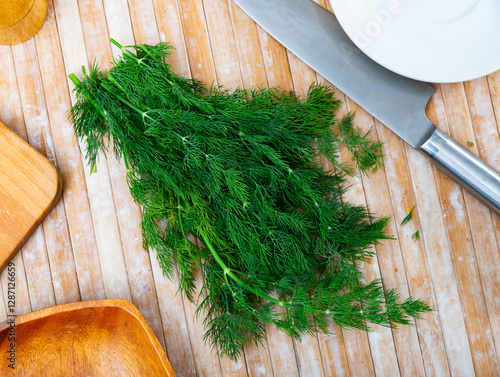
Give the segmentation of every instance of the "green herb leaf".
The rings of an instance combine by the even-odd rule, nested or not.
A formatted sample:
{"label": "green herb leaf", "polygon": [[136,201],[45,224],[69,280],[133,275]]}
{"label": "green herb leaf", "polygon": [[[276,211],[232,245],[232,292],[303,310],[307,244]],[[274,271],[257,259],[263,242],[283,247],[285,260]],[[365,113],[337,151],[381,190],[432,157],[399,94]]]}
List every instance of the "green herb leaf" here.
{"label": "green herb leaf", "polygon": [[419,231],[417,231],[410,237],[415,241],[416,241],[420,240],[420,236]]}
{"label": "green herb leaf", "polygon": [[401,226],[403,226],[407,224],[413,217],[413,212],[415,208],[415,205],[409,212],[406,217],[405,217],[401,223]]}

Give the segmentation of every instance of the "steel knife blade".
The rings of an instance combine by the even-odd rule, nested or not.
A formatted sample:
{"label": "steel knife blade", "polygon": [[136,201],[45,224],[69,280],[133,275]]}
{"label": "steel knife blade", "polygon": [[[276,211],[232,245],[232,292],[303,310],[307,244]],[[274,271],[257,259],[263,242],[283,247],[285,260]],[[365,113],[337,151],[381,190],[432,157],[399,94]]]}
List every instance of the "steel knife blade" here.
{"label": "steel knife blade", "polygon": [[413,80],[399,75],[381,66],[372,60],[357,47],[346,34],[333,14],[311,0],[232,0],[265,30],[288,49],[413,147],[429,156],[435,164],[498,215],[500,215],[500,174],[465,148],[437,129],[426,117],[425,108],[434,91],[432,84]]}

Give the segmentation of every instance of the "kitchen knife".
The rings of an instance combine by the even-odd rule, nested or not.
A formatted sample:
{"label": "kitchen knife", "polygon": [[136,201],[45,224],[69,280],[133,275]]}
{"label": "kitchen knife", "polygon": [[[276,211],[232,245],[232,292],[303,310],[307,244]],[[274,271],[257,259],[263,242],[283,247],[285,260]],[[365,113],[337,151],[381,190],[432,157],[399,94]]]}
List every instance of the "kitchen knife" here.
{"label": "kitchen knife", "polygon": [[413,147],[429,156],[436,165],[473,195],[484,203],[496,214],[500,216],[500,174],[465,148],[437,129],[426,117],[425,108],[435,88],[430,84],[409,79],[387,70],[366,56],[348,37],[333,14],[310,0],[234,0],[243,10],[277,40],[297,56]]}

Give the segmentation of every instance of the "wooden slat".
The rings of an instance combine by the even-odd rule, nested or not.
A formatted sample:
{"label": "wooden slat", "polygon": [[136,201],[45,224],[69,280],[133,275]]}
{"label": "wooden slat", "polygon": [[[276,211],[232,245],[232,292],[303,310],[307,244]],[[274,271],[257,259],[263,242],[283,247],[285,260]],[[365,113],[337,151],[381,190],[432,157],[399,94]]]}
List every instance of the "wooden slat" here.
{"label": "wooden slat", "polygon": [[263,86],[266,82],[266,77],[260,45],[258,30],[254,22],[231,0],[227,0],[229,5],[229,9],[231,16],[231,21],[234,29],[235,37],[235,42],[238,53],[239,61],[239,68],[241,72],[243,87],[248,88]]}
{"label": "wooden slat", "polygon": [[[11,48],[6,46],[0,46],[0,65],[4,68],[0,74],[0,103],[2,103],[2,111],[0,111],[0,122],[6,122],[12,131],[22,138],[26,140],[27,136],[24,121],[24,116],[21,110],[21,105],[13,56]],[[4,269],[0,274],[0,280],[3,290],[3,295],[5,302],[5,306],[8,310],[6,315],[21,315],[31,311],[31,305],[29,295],[28,284],[23,261],[23,249],[10,260],[15,264],[14,277],[15,288],[14,297],[9,297],[9,293],[8,284],[9,280],[8,269]],[[29,240],[30,245],[38,244],[37,239],[33,240]],[[14,301],[13,312],[10,311],[12,304],[8,300]]]}
{"label": "wooden slat", "polygon": [[30,295],[31,310],[37,310],[56,305],[56,301],[55,297],[54,288],[52,284],[51,273],[45,246],[43,231],[43,227],[39,227],[28,241],[22,248],[23,260],[25,268],[28,288]]}
{"label": "wooden slat", "polygon": [[[131,300],[130,288],[128,280],[122,246],[120,240],[120,234],[112,194],[108,167],[105,159],[99,159],[95,167],[100,174],[91,174],[91,168],[87,163],[83,164],[93,222],[93,228],[96,238],[101,270],[106,294],[106,298],[120,298]],[[65,59],[66,72],[79,73],[82,65],[88,66],[87,61],[87,51],[86,46],[92,46],[91,41],[94,35],[100,32],[106,33],[106,29],[97,28],[97,25],[103,25],[104,20],[99,18],[95,8],[85,7],[84,1],[79,8],[77,1],[54,2],[57,15],[65,13],[67,17],[57,17],[59,36]],[[73,25],[81,23],[82,28],[75,30]],[[100,61],[102,65],[108,64],[109,60]],[[83,143],[81,143],[81,150],[85,150]],[[71,96],[73,104],[75,99]]]}
{"label": "wooden slat", "polygon": [[4,322],[8,320],[9,318],[7,315],[7,301],[8,300],[4,299],[4,295],[7,294],[8,290],[8,286],[7,285],[4,289],[0,278],[0,322]]}
{"label": "wooden slat", "polygon": [[[486,77],[486,84],[489,90],[489,95],[494,113],[497,132],[500,132],[500,71],[498,71]],[[491,147],[488,146],[488,156],[485,156],[492,165],[498,167],[499,161],[497,157],[498,149],[494,147],[497,153],[491,153]],[[493,216],[493,222],[495,226],[495,233],[497,236],[497,242],[500,242],[500,216]],[[476,129],[482,124],[480,117],[478,121],[473,124]],[[494,127],[495,124],[491,123],[486,124],[492,124],[488,127]],[[495,140],[495,145],[497,147],[496,138],[492,138]],[[487,148],[484,144],[482,148]],[[485,155],[482,152],[481,156]],[[471,111],[474,111],[472,107]],[[496,318],[499,316],[495,316]],[[487,143],[488,145],[488,138]]]}
{"label": "wooden slat", "polygon": [[210,47],[212,52],[217,78],[217,83],[230,90],[234,90],[242,85],[242,79],[240,73],[238,57],[234,37],[235,34],[231,23],[231,19],[227,2],[218,0],[204,0],[203,4],[205,11],[205,18],[208,30],[210,41]]}
{"label": "wooden slat", "polygon": [[191,76],[190,72],[185,40],[183,34],[183,29],[179,5],[177,0],[154,0],[154,5],[157,22],[159,36],[159,40],[173,46],[175,50],[172,53],[167,62],[171,65],[172,70],[177,73],[186,76]]}
{"label": "wooden slat", "polygon": [[[242,86],[246,89],[251,89],[256,87],[265,85],[265,73],[262,61],[252,59],[250,63],[246,60],[248,55],[260,57],[261,53],[260,45],[256,26],[244,13],[231,2],[228,2],[228,11],[231,19],[226,21],[228,26],[232,24],[232,30],[234,37],[234,45],[230,45],[230,53],[233,59],[239,59],[239,69],[233,73],[234,79],[229,78],[227,82],[219,82],[224,85],[231,85],[233,90],[238,86]],[[266,376],[274,374],[269,345],[266,338],[263,346],[258,347],[253,344],[245,347],[244,351],[247,371],[249,376]],[[262,80],[257,85],[255,80]],[[242,38],[243,35],[244,44],[241,44]]]}
{"label": "wooden slat", "polygon": [[[179,281],[177,276],[171,281],[163,274],[156,258],[156,251],[150,250],[151,262],[157,293],[165,340],[166,351],[170,360],[178,375],[183,375],[187,376],[196,375],[196,369],[191,342],[185,340],[190,338],[188,320],[190,324],[193,318],[187,318],[184,307],[186,299],[182,294],[178,294],[178,288]],[[172,12],[163,11],[157,15],[157,21],[150,17],[132,16],[135,24],[141,22],[146,24],[135,29],[135,40],[151,43],[156,43],[160,41],[160,36],[157,32],[148,36],[141,34],[141,30],[147,30],[147,26],[157,22],[157,25],[169,25],[159,29],[165,32],[182,35],[179,23],[172,23],[171,20],[178,20],[177,4],[170,2],[169,8]],[[185,48],[181,40],[172,45],[176,48],[169,60],[169,64],[175,65]],[[132,40],[127,39],[128,31],[125,31],[123,44],[132,44]],[[132,14],[140,12],[140,4],[132,7]],[[123,30],[115,30],[118,36]],[[162,4],[154,4],[162,9]]]}
{"label": "wooden slat", "polygon": [[173,368],[178,376],[192,376],[196,375],[196,369],[194,356],[190,339],[188,321],[191,322],[193,318],[186,318],[184,306],[185,299],[182,294],[178,293],[178,288],[179,281],[177,275],[172,281],[166,278],[156,260],[156,253],[153,249],[151,252],[152,260],[152,267],[154,274],[159,307],[162,316],[163,330],[165,339],[167,355]]}
{"label": "wooden slat", "polygon": [[[390,193],[394,215],[393,220],[398,229],[397,236],[402,249],[405,250],[403,257],[404,266],[410,290],[410,294],[427,302],[432,306],[436,306],[436,301],[432,284],[428,284],[432,279],[425,257],[424,245],[421,238],[417,240],[411,237],[421,229],[418,218],[419,210],[416,204],[405,159],[403,145],[399,138],[397,137],[385,127],[377,127],[378,134],[386,144],[389,151],[384,160],[385,169],[387,176],[387,182],[392,182],[387,188]],[[426,373],[430,375],[449,375],[448,366],[440,327],[439,318],[436,312],[426,314],[423,321],[416,321],[420,343],[420,347],[414,342],[413,347],[414,356],[405,357],[404,360],[419,365],[413,359],[419,360],[418,353],[422,352],[423,361]],[[413,206],[415,206],[413,219],[407,225],[399,226]],[[383,277],[390,275],[394,270],[390,265],[383,269]],[[407,331],[412,328],[406,328],[400,331]],[[402,373],[406,372],[402,367]],[[406,356],[406,352],[402,353]]]}
{"label": "wooden slat", "polygon": [[[213,354],[211,349],[203,340],[203,327],[200,321],[195,320],[196,305],[187,300],[183,295],[179,295],[179,299],[182,299],[182,308],[180,300],[175,300],[178,306],[178,314],[174,321],[183,320],[187,324],[182,327],[182,334],[177,330],[178,335],[190,338],[190,348],[184,347],[184,352],[178,356],[179,363],[185,363],[181,370],[195,370],[198,376],[223,376],[219,356]],[[196,74],[190,70],[194,67],[182,66],[181,61],[189,61],[191,55],[198,55],[197,46],[192,46],[188,41],[191,37],[191,42],[200,36],[202,42],[200,48],[207,54],[210,48],[207,32],[204,27],[199,28],[195,25],[205,25],[203,10],[201,2],[190,2],[182,4],[181,1],[177,4],[170,3],[170,7],[174,10],[174,14],[164,14],[164,16],[173,17],[175,25],[181,26],[185,31],[187,27],[192,34],[190,38],[184,31],[185,41],[176,41],[171,44],[180,51],[180,57],[173,56],[169,59],[180,69],[179,74],[200,79],[196,75],[207,75],[215,78],[215,73],[211,59],[205,67],[200,64],[197,68]],[[193,7],[198,11],[190,18],[184,17],[180,18],[182,7]],[[169,290],[177,289],[178,277],[171,282],[165,283],[165,287]],[[182,35],[181,31],[172,26],[168,31],[175,35]],[[162,18],[159,23],[168,22],[168,18]],[[199,282],[197,294],[200,293],[201,286]],[[162,276],[158,270],[157,277]],[[201,313],[199,319],[204,318]],[[162,5],[156,3],[157,7]],[[164,27],[159,30],[166,30]],[[171,286],[172,282],[176,286]]]}
{"label": "wooden slat", "polygon": [[[459,289],[467,327],[469,344],[472,355],[476,375],[495,375],[498,371],[498,365],[496,355],[489,351],[494,350],[494,346],[485,305],[484,293],[481,286],[475,254],[470,232],[470,226],[464,202],[463,190],[441,172],[435,169],[436,182],[439,190],[444,214],[444,218],[451,247],[453,251],[452,255],[455,272],[459,285]],[[446,130],[446,116],[443,112],[445,107],[441,106],[429,109],[429,118],[436,124]],[[446,85],[441,85],[441,89],[448,90]]]}
{"label": "wooden slat", "polygon": [[[242,85],[234,36],[234,32],[232,27],[227,3],[216,0],[203,0],[203,4],[205,19],[209,36],[210,50],[211,48],[217,79],[216,84],[220,85],[229,90],[234,90]],[[244,377],[249,375],[244,354],[235,361],[223,356],[220,360],[222,375],[227,376]]]}
{"label": "wooden slat", "polygon": [[[267,79],[267,87],[276,87],[282,90],[290,90],[293,84],[289,69],[287,52],[279,43],[261,28],[258,27],[260,47]],[[296,376],[300,375],[300,366],[292,339],[285,334],[277,330],[275,325],[266,325],[268,347],[274,374],[276,376]]]}
{"label": "wooden slat", "polygon": [[[352,375],[350,371],[347,353],[344,340],[344,333],[340,327],[331,319],[329,319],[332,335],[318,334],[318,339],[322,357],[326,377],[327,376],[348,376]],[[355,198],[363,203],[358,203],[366,205],[362,184],[359,176],[348,177],[349,187],[345,195],[345,200],[351,201]],[[336,116],[338,120],[347,115],[348,111],[345,101],[345,96],[333,86],[332,87],[335,91],[334,95],[336,99],[341,101],[342,103]],[[350,153],[346,149],[339,145],[340,150],[339,159],[344,162],[351,161]],[[332,86],[323,77],[317,74],[317,81],[322,84]],[[322,162],[324,169],[331,171],[330,163],[323,157]]]}
{"label": "wooden slat", "polygon": [[[8,269],[4,269],[0,275],[0,280],[2,285],[4,298],[7,309],[8,307],[7,315],[10,316],[14,315],[17,316],[26,314],[31,312],[32,310],[29,294],[29,288],[23,260],[23,253],[21,249],[21,252],[16,254],[11,261],[14,265],[15,271],[14,273],[15,291],[14,297],[9,297],[9,293],[8,284],[9,280]],[[14,300],[14,304],[12,307],[8,300]],[[9,309],[13,308],[12,311]]]}
{"label": "wooden slat", "polygon": [[[220,358],[216,354],[216,349],[211,349],[210,345],[203,341],[204,330],[202,322],[205,318],[204,313],[196,314],[197,305],[186,300],[184,303],[184,307],[187,318],[189,333],[197,376],[224,376],[221,366]],[[201,293],[202,283],[201,281],[202,277],[200,272],[198,272],[194,297],[198,297]],[[191,236],[189,241],[200,244]]]}
{"label": "wooden slat", "polygon": [[[35,38],[41,75],[57,161],[57,165],[63,178],[63,200],[68,223],[81,300],[105,299],[104,287],[96,247],[84,174],[78,145],[67,117],[67,112],[70,107],[69,87],[63,84],[66,80],[63,57],[59,41],[53,3],[49,0],[47,4],[47,15],[44,25]],[[69,296],[57,300],[59,304],[67,302],[73,298]],[[58,237],[58,234],[52,234],[51,237]]]}
{"label": "wooden slat", "polygon": [[[141,214],[139,208],[134,203],[125,180],[126,170],[114,157],[111,151],[108,152],[107,159],[111,185],[117,219],[122,250],[126,265],[127,275],[131,290],[131,300],[143,314],[161,344],[165,348],[161,319],[156,297],[153,275],[148,255],[142,249],[142,239],[140,231]],[[95,58],[102,63],[102,68],[108,71],[112,58],[108,34],[107,30],[100,29],[96,26],[106,22],[104,8],[95,6],[93,1],[81,1],[80,6],[80,14],[84,21],[84,30],[87,46],[87,52],[91,61]],[[98,34],[96,30],[102,30]]]}
{"label": "wooden slat", "polygon": [[215,70],[212,53],[210,50],[209,37],[206,23],[204,20],[204,12],[202,0],[179,0],[180,13],[182,17],[182,24],[186,46],[188,54],[190,66],[191,77],[200,80],[208,85],[217,82],[217,76]]}
{"label": "wooden slat", "polygon": [[[500,301],[494,298],[500,296],[500,259],[499,238],[500,232],[496,231],[494,216],[489,222],[489,214],[487,209],[480,205],[475,205],[477,219],[486,219],[486,221],[476,222],[472,221],[471,226],[478,264],[489,317],[497,352],[500,348],[500,316],[493,313],[500,313]],[[485,161],[496,168],[500,168],[500,147],[499,132],[496,124],[494,111],[488,89],[486,78],[482,78],[464,83],[469,111],[475,135],[475,142],[478,154]]]}
{"label": "wooden slat", "polygon": [[[453,376],[465,376],[474,375],[474,371],[460,299],[458,285],[454,270],[450,247],[446,232],[441,204],[439,198],[439,193],[436,187],[433,168],[429,160],[421,154],[410,148],[407,148],[407,156],[411,174],[411,179],[419,212],[420,233],[425,244],[425,248],[436,296],[437,311],[439,315],[450,371]],[[438,107],[441,103],[438,91],[431,101],[432,107]]]}
{"label": "wooden slat", "polygon": [[129,3],[130,15],[134,32],[136,43],[155,44],[159,42],[158,31],[155,16],[153,2],[150,0],[130,0]]}
{"label": "wooden slat", "polygon": [[[39,84],[41,83],[37,67],[36,52],[34,48],[34,41],[29,42],[12,48],[16,71],[17,80],[20,91],[21,103],[25,105],[23,111],[26,123],[28,141],[41,153],[45,154],[46,146],[44,140],[47,136],[48,120],[43,99],[43,91]],[[29,290],[31,294],[31,309],[36,310],[51,306],[56,303],[51,273],[43,229],[54,225],[54,221],[47,222],[38,228],[33,235],[23,247],[23,258],[26,269],[26,276]],[[59,292],[62,296],[72,294],[67,291]],[[54,276],[57,276],[58,269],[54,265]],[[37,98],[37,93],[41,93],[41,98]],[[31,74],[39,76],[31,78]],[[61,283],[60,279],[55,282]],[[71,287],[70,284],[64,286]],[[59,287],[63,287],[62,283]]]}
{"label": "wooden slat", "polygon": [[[229,14],[227,10],[227,4],[219,2],[220,6],[207,0],[192,2],[191,6],[197,9],[196,18],[189,20],[198,25],[206,24],[206,31],[199,27],[190,31],[192,36],[197,35],[201,35],[203,44],[199,44],[195,47],[188,42],[190,36],[186,36],[187,51],[189,56],[195,54],[198,49],[205,51],[212,51],[213,66],[210,61],[206,65],[197,66],[196,72],[203,77],[209,77],[215,73],[215,80],[206,84],[222,85],[229,89],[234,89],[240,85],[239,70],[233,71],[237,67],[237,63],[236,51],[234,47],[234,42],[229,36],[233,34],[230,22],[221,22],[221,17],[229,21]],[[220,357],[220,365],[222,376],[248,376],[245,360],[243,354],[235,362],[225,357]],[[226,36],[226,44],[221,43],[220,35]],[[197,78],[192,66],[191,72],[195,78]],[[188,308],[192,308],[191,304],[187,303]],[[221,52],[214,55],[214,51]],[[197,34],[199,30],[201,33]]]}
{"label": "wooden slat", "polygon": [[[308,374],[318,376],[325,376],[325,373],[320,346],[319,345],[317,336],[304,335],[300,341],[293,341],[297,356],[299,371],[301,375]],[[293,88],[281,88],[284,90],[292,90],[301,98],[305,98],[311,83],[316,82],[316,75],[314,71],[294,55],[288,51],[288,62],[292,79]]]}
{"label": "wooden slat", "polygon": [[351,375],[349,369],[344,343],[343,333],[338,326],[333,323],[333,320],[329,320],[329,323],[331,334],[327,335],[320,333],[317,335],[322,356],[322,360],[325,376],[340,377],[346,377]]}
{"label": "wooden slat", "polygon": [[[44,231],[44,236],[39,237],[40,241],[29,260],[33,263],[27,272],[29,279],[31,274],[33,281],[30,285],[30,292],[40,290],[40,294],[32,294],[32,304],[34,309],[43,308],[56,303],[60,304],[79,300],[80,296],[69,234],[67,219],[64,213],[64,201],[61,199],[43,224],[39,231]],[[17,78],[29,141],[39,152],[47,156],[52,163],[56,164],[56,153],[52,137],[43,87],[38,65],[35,41],[32,39],[26,43],[12,47],[15,61]],[[37,297],[45,303],[36,304]],[[47,292],[47,303],[44,299],[43,292]],[[49,294],[50,290],[54,291],[54,298]],[[28,262],[27,254],[24,261]],[[41,278],[45,283],[41,284]]]}

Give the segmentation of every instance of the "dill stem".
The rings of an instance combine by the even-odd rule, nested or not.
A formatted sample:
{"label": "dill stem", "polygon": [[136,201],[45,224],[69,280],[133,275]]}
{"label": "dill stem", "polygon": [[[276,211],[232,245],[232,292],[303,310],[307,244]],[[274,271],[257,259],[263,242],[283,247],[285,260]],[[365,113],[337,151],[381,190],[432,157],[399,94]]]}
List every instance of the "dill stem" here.
{"label": "dill stem", "polygon": [[82,90],[82,92],[90,103],[92,104],[104,119],[106,118],[106,114],[93,98],[89,91],[87,89],[77,77],[74,73],[72,73],[68,75],[68,76],[75,85],[80,87]]}
{"label": "dill stem", "polygon": [[270,301],[280,306],[285,306],[285,303],[274,298],[270,296],[258,291],[252,287],[248,285],[235,275],[232,270],[228,267],[226,265],[217,252],[206,235],[201,230],[200,235],[203,241],[211,253],[214,258],[223,270],[225,275],[229,275],[233,280],[251,292],[260,297]]}
{"label": "dill stem", "polygon": [[[123,46],[115,40],[112,38],[110,38],[111,43],[112,43],[121,50],[122,53],[126,55],[140,63],[143,64],[142,59],[140,59],[126,48],[129,47],[134,47],[132,46]],[[146,45],[142,44],[139,45],[147,55],[151,56],[151,54]]]}
{"label": "dill stem", "polygon": [[[181,199],[179,195],[177,196],[178,202],[178,207],[177,205],[179,223],[180,229],[183,235],[186,232],[184,231],[182,222],[181,217],[181,205],[180,207]],[[188,247],[187,246],[187,250],[193,261],[196,261],[196,259],[192,253],[190,248]],[[184,238],[184,239],[186,243],[189,242],[187,238]]]}
{"label": "dill stem", "polygon": [[[143,118],[147,117],[153,120],[147,113],[147,111],[143,111],[134,105],[124,97],[118,94],[114,93],[113,94],[114,96],[123,103],[128,106],[135,111],[140,114]],[[108,77],[108,79],[120,88],[121,88],[119,84],[110,77]],[[109,89],[106,84],[102,84],[102,87],[107,90],[109,90]]]}
{"label": "dill stem", "polygon": [[[299,310],[304,308],[295,307],[287,302],[281,301],[274,298],[264,293],[258,291],[244,282],[234,274],[232,270],[226,265],[217,252],[206,235],[202,232],[200,232],[200,236],[214,258],[223,270],[224,272],[224,276],[227,283],[227,274],[236,282],[242,286],[246,289],[258,296],[286,309],[292,309]],[[351,315],[355,313],[353,312],[336,311],[315,309],[311,308],[307,308],[308,311],[313,312],[326,314],[331,316],[334,315]],[[362,313],[375,312],[379,311],[379,309],[374,309],[372,310],[362,310],[357,312],[362,315],[364,314]]]}
{"label": "dill stem", "polygon": [[112,38],[110,38],[111,43],[112,43],[117,47],[119,48],[122,53],[122,54],[126,55],[135,60],[139,60],[137,57],[126,48],[128,46],[124,46],[122,45]]}

